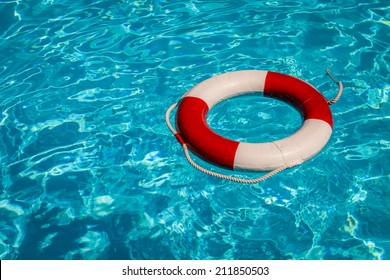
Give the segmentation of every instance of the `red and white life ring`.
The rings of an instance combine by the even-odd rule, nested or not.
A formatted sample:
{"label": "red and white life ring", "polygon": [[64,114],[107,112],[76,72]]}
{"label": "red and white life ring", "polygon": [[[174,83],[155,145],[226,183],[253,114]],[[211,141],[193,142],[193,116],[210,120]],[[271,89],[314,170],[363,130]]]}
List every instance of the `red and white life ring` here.
{"label": "red and white life ring", "polygon": [[[256,70],[245,70],[218,75],[204,81],[192,88],[181,98],[176,115],[176,127],[178,131],[178,139],[186,144],[193,153],[210,162],[231,169],[238,169],[258,171],[274,170],[283,166],[290,167],[300,164],[316,155],[326,144],[331,136],[333,124],[332,115],[327,100],[311,85],[297,78],[276,72]],[[303,124],[299,130],[290,136],[280,140],[263,143],[250,143],[233,141],[217,134],[209,127],[206,121],[206,114],[215,104],[223,100],[250,92],[260,92],[265,96],[281,100],[296,107],[301,113],[304,119]]]}

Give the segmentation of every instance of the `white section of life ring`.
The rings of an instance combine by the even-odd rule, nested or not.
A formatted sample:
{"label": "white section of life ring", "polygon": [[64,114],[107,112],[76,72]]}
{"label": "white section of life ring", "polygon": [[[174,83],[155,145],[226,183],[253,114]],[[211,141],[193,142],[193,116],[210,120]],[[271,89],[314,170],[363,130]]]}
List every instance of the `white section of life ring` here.
{"label": "white section of life ring", "polygon": [[265,81],[268,71],[260,70],[241,70],[243,71],[230,72],[215,76],[200,83],[188,91],[182,98],[191,96],[199,98],[206,102],[209,108],[211,108],[220,101],[249,92],[263,92]]}
{"label": "white section of life ring", "polygon": [[240,142],[235,155],[234,166],[237,169],[264,170],[272,170],[284,165],[290,167],[300,164],[319,153],[328,141],[332,133],[332,130],[328,123],[321,120],[310,119],[305,121],[300,129],[290,136],[280,140],[264,143],[250,143]]}

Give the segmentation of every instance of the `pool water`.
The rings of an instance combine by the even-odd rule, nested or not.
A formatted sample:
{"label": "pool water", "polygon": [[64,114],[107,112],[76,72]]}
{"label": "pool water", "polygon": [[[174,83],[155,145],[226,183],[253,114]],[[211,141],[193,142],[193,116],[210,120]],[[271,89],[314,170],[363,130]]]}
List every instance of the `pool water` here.
{"label": "pool water", "polygon": [[[0,3],[0,172],[1,187],[0,210],[0,259],[390,259],[390,106],[388,100],[390,89],[390,8],[387,0],[331,1],[308,0],[298,1],[199,1],[125,1],[8,0]],[[328,145],[314,158],[297,167],[288,169],[259,184],[245,185],[207,176],[194,169],[187,163],[180,146],[165,125],[164,117],[166,109],[194,85],[212,76],[231,71],[249,69],[270,70],[296,76],[309,82],[330,99],[335,95],[338,86],[324,74],[327,67],[344,83],[344,95],[331,109],[334,117],[334,131]],[[270,141],[292,134],[301,124],[300,116],[294,109],[279,101],[249,95],[218,104],[208,115],[209,125],[219,133],[240,141]],[[234,174],[198,160],[203,166],[230,174]],[[260,174],[240,173],[236,175],[252,178]]]}

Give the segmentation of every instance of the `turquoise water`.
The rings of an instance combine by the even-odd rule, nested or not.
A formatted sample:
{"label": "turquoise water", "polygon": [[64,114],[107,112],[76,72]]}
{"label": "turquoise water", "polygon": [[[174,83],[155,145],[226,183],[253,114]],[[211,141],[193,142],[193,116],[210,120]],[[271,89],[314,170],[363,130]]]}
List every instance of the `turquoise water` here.
{"label": "turquoise water", "polygon": [[[390,8],[387,0],[347,1],[343,0],[327,1],[309,0],[298,1],[63,1],[10,1],[0,3],[0,172],[1,187],[0,210],[0,259],[390,259],[390,107],[388,101],[390,86]],[[339,102],[331,107],[335,123],[332,138],[320,154],[300,166],[286,170],[260,184],[243,185],[207,176],[193,169],[187,162],[180,147],[165,125],[164,111],[194,85],[216,74],[243,69],[264,69],[294,75],[311,83],[330,99],[338,88],[324,73],[329,67],[338,79],[344,82],[345,90]],[[208,118],[211,127],[225,136],[244,141],[267,141],[291,134],[300,126],[300,114],[282,102],[248,95],[221,103],[210,111]],[[240,173],[239,176],[255,177],[259,174]]]}

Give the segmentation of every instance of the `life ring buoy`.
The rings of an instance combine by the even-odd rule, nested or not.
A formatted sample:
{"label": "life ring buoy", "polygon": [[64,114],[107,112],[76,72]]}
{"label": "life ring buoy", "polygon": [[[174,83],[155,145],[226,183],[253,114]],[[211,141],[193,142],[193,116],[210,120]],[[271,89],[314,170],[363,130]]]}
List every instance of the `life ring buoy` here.
{"label": "life ring buoy", "polygon": [[[312,86],[303,80],[287,75],[275,72],[259,70],[244,70],[218,75],[204,81],[190,89],[180,100],[176,115],[176,127],[178,132],[176,136],[181,143],[185,143],[193,153],[211,163],[231,169],[238,169],[258,171],[264,171],[273,170],[284,166],[291,167],[300,164],[318,154],[327,143],[332,133],[333,121],[327,99]],[[250,143],[234,141],[221,136],[214,132],[206,122],[206,114],[214,105],[223,100],[251,92],[263,93],[267,97],[276,98],[294,106],[303,115],[303,123],[299,130],[290,136],[280,140],[263,143]]]}

